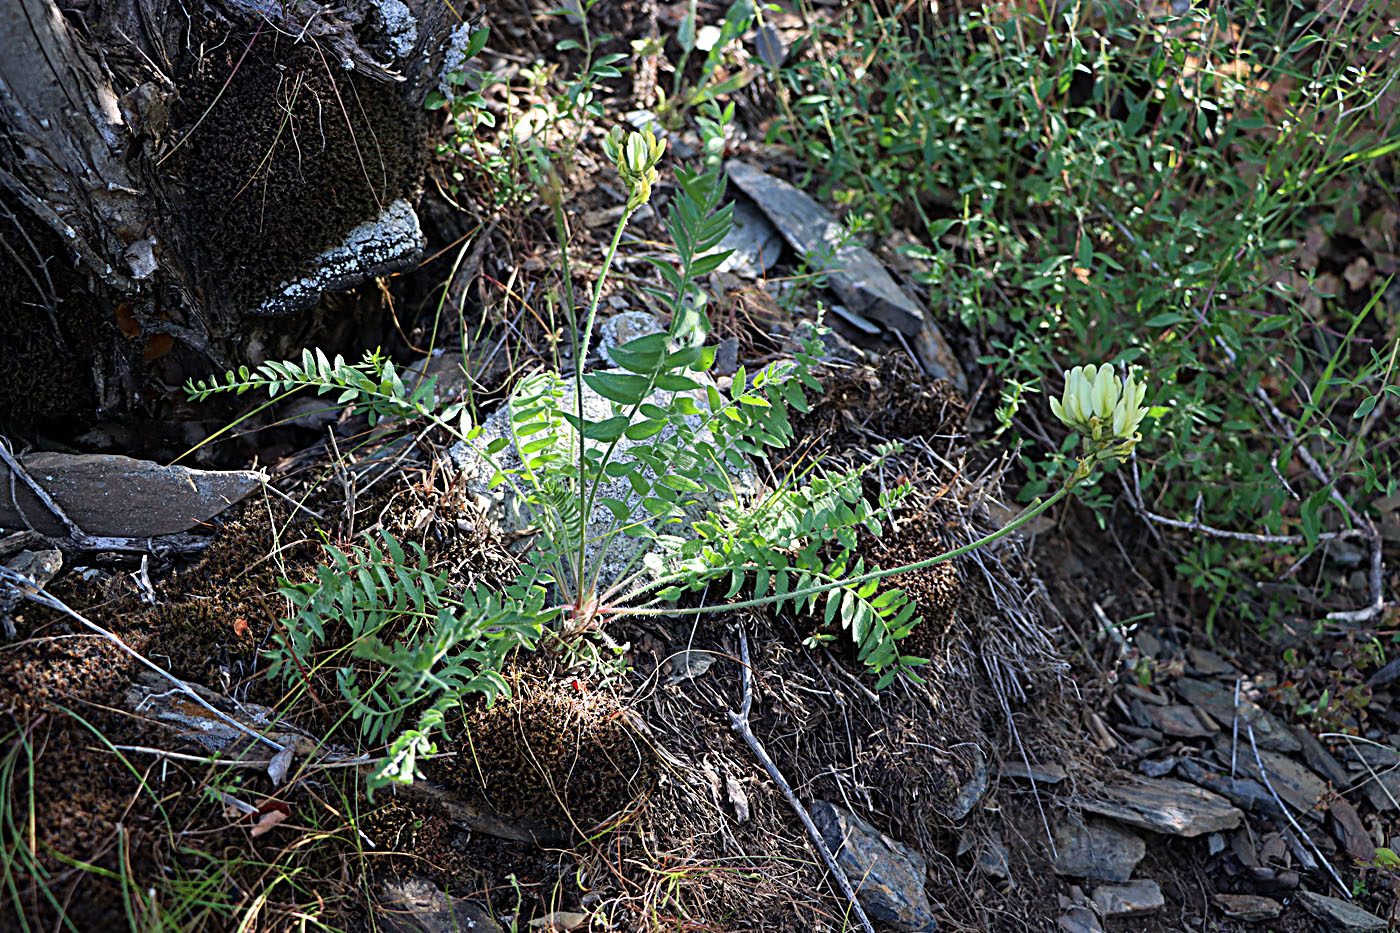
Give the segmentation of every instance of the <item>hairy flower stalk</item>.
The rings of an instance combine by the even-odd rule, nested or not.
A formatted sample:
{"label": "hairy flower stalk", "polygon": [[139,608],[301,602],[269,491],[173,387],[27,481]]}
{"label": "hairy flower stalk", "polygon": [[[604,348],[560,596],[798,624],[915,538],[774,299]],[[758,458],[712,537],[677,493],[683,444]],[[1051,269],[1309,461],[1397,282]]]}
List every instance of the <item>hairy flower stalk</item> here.
{"label": "hairy flower stalk", "polygon": [[[611,159],[628,189],[628,198],[593,289],[591,305],[583,329],[578,329],[570,308],[571,322],[576,332],[575,396],[578,442],[578,465],[580,479],[586,474],[586,446],[583,434],[583,369],[589,349],[603,287],[625,228],[633,213],[650,200],[653,186],[658,179],[657,167],[666,149],[666,140],[657,140],[650,128],[625,135],[621,127],[614,127],[603,141],[604,153]],[[583,600],[586,593],[586,570],[583,557],[585,542],[584,522],[580,522],[577,549],[577,565],[574,573],[578,599]],[[555,215],[564,242],[562,209],[556,206]],[[566,262],[564,273],[566,279],[571,275]],[[586,508],[592,508],[592,498],[590,493]]]}
{"label": "hairy flower stalk", "polygon": [[[1088,478],[1101,461],[1126,459],[1142,436],[1136,431],[1149,410],[1142,406],[1147,385],[1135,383],[1130,375],[1125,383],[1114,374],[1110,364],[1088,365],[1065,372],[1066,386],[1062,400],[1051,399],[1051,410],[1064,424],[1083,436],[1084,453],[1061,487],[1048,498],[1031,503],[1002,528],[968,544],[912,564],[878,570],[806,588],[746,600],[700,607],[689,612],[726,611],[795,600],[843,587],[853,587],[903,573],[928,568],[990,544],[1021,527],[1067,496],[1076,485]],[[618,602],[622,604],[680,580],[682,575],[670,575],[641,587]],[[658,600],[654,598],[627,612],[634,615],[660,614],[668,609],[651,608]]]}

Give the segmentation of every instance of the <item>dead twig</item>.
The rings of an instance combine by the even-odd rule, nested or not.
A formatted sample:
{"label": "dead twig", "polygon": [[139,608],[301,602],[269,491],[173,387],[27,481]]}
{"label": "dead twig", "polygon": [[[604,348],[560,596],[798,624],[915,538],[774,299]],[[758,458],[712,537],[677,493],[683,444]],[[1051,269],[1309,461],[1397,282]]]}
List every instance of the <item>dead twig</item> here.
{"label": "dead twig", "polygon": [[1272,786],[1268,776],[1268,772],[1263,763],[1256,743],[1252,723],[1245,723],[1256,763],[1262,781],[1296,833],[1307,842],[1315,854],[1318,862],[1324,866],[1332,877],[1338,889],[1347,900],[1352,900],[1350,889],[1344,884],[1335,870],[1306,832],[1300,826]]}
{"label": "dead twig", "polygon": [[741,625],[740,632],[743,693],[740,712],[729,711],[731,727],[743,738],[782,793],[803,824],[812,843],[851,905],[852,909],[865,933],[874,933],[873,925],[865,913],[849,880],[829,850],[811,817],[751,729],[749,719],[753,696],[750,657],[746,634]]}

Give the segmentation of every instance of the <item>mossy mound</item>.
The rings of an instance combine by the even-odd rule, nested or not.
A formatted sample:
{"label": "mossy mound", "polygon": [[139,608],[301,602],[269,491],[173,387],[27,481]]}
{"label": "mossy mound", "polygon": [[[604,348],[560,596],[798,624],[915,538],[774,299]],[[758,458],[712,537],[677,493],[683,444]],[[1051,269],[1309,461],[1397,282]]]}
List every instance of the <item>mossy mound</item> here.
{"label": "mossy mound", "polygon": [[522,674],[512,678],[511,695],[488,707],[483,703],[467,710],[451,749],[457,756],[433,761],[427,776],[480,799],[502,814],[526,817],[560,829],[589,829],[629,809],[651,789],[656,773],[656,758],[648,742],[630,723],[626,709],[611,696],[575,680],[562,682],[536,681]]}
{"label": "mossy mound", "polygon": [[422,175],[427,122],[407,111],[396,86],[347,69],[311,39],[297,42],[268,28],[205,19],[196,23],[189,47],[203,51],[187,58],[177,79],[181,97],[172,109],[172,135],[179,145],[164,166],[184,192],[179,211],[190,243],[199,253],[205,297],[239,310],[252,308],[324,250],[340,244],[355,227],[378,216],[394,199],[411,194]]}
{"label": "mossy mound", "polygon": [[121,344],[114,315],[104,315],[86,282],[68,258],[69,250],[49,228],[5,194],[0,192],[0,271],[0,430],[48,432],[90,422],[96,414],[97,400],[93,377],[96,348]]}

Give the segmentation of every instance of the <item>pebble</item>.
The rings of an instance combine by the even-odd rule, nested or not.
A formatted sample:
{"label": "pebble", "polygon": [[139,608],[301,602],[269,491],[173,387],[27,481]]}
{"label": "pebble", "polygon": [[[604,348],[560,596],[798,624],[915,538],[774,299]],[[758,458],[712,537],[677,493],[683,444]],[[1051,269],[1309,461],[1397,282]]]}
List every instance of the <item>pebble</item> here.
{"label": "pebble", "polygon": [[1326,925],[1328,929],[1340,933],[1366,933],[1388,929],[1388,922],[1351,903],[1335,898],[1303,890],[1299,895],[1299,901],[1307,911]]}
{"label": "pebble", "polygon": [[1271,898],[1256,895],[1236,894],[1218,894],[1213,898],[1227,918],[1249,922],[1255,922],[1274,919],[1280,916],[1283,906]]}
{"label": "pebble", "polygon": [[1129,880],[1134,868],[1145,855],[1146,847],[1144,840],[1136,834],[1105,820],[1089,819],[1080,824],[1067,821],[1057,824],[1054,831],[1055,853],[1053,867],[1057,874],[1103,881],[1120,882]]}
{"label": "pebble", "polygon": [[1163,894],[1159,886],[1154,880],[1140,879],[1123,884],[1101,885],[1093,891],[1093,899],[1103,914],[1108,917],[1138,916],[1160,910],[1164,904]]}

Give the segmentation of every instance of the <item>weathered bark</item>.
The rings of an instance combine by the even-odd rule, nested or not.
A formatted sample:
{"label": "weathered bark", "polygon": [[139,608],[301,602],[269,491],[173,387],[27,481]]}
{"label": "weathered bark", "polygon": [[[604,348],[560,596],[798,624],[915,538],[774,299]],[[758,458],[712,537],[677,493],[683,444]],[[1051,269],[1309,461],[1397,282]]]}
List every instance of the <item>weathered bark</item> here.
{"label": "weathered bark", "polygon": [[324,317],[306,314],[324,295],[414,262],[423,242],[413,209],[428,152],[423,100],[437,84],[447,46],[465,35],[442,0],[356,0],[334,8],[303,0],[207,0],[202,6],[159,0],[92,0],[61,12],[52,0],[6,0],[0,4],[0,301],[0,429],[131,410],[189,375],[291,352]]}

